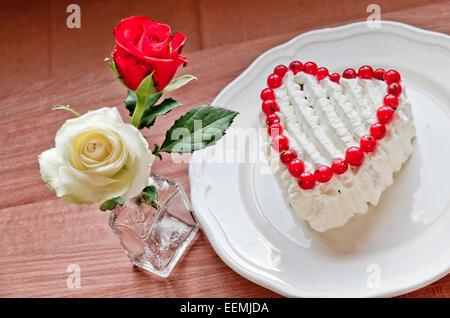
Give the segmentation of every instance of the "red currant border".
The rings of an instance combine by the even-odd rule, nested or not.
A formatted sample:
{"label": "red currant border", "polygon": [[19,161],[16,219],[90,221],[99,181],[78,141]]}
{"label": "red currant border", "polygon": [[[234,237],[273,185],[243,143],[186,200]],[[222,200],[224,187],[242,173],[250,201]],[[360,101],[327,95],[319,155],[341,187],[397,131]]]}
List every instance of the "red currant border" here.
{"label": "red currant border", "polygon": [[262,110],[266,116],[266,123],[268,127],[268,133],[272,140],[272,147],[280,153],[280,160],[287,166],[291,175],[297,179],[300,187],[305,190],[313,188],[316,182],[325,183],[331,180],[334,174],[339,175],[347,171],[349,165],[356,167],[362,165],[365,159],[365,153],[371,153],[376,150],[377,142],[386,135],[386,125],[392,121],[395,109],[400,104],[398,99],[403,88],[399,84],[401,79],[400,74],[394,70],[386,70],[379,68],[374,71],[372,67],[365,65],[359,68],[358,72],[351,68],[347,69],[342,73],[342,77],[347,79],[354,78],[384,80],[388,86],[386,95],[383,100],[383,104],[377,111],[377,122],[370,127],[370,134],[362,136],[360,140],[360,147],[350,147],[346,149],[345,159],[337,158],[332,161],[331,167],[324,165],[317,166],[313,172],[305,171],[304,164],[294,151],[289,148],[289,139],[283,135],[283,129],[280,123],[280,119],[276,114],[279,109],[275,96],[274,90],[282,85],[282,80],[287,71],[295,73],[304,72],[315,76],[319,81],[327,77],[335,83],[339,83],[341,75],[337,73],[329,74],[328,68],[322,67],[318,68],[315,62],[308,62],[304,64],[298,61],[293,61],[289,66],[279,65],[275,67],[273,73],[268,76],[267,81],[268,87],[262,90],[260,96],[262,100]]}

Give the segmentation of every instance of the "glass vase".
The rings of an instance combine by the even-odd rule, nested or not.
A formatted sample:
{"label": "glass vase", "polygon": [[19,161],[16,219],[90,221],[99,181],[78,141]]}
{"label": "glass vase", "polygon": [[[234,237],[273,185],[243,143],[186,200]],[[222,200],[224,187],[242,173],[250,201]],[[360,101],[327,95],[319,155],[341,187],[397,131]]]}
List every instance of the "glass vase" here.
{"label": "glass vase", "polygon": [[152,173],[149,178],[148,186],[157,191],[157,197],[141,194],[131,199],[126,200],[122,206],[118,205],[110,214],[109,225],[118,237],[123,248],[133,265],[164,278],[168,277],[192,241],[200,227],[194,215],[190,202],[183,189],[182,185],[171,179],[157,174]]}

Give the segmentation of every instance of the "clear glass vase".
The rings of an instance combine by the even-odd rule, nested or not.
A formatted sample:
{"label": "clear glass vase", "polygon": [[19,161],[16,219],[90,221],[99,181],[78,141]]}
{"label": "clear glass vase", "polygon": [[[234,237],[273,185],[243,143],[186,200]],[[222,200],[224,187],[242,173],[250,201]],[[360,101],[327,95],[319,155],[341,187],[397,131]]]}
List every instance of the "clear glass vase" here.
{"label": "clear glass vase", "polygon": [[141,194],[134,198],[126,200],[123,206],[117,205],[110,215],[109,225],[119,238],[123,248],[133,264],[138,267],[164,278],[168,277],[194,238],[200,226],[195,217],[189,200],[180,184],[175,181],[160,175],[152,173],[149,180],[148,186],[154,186],[158,194],[156,200],[146,195]]}

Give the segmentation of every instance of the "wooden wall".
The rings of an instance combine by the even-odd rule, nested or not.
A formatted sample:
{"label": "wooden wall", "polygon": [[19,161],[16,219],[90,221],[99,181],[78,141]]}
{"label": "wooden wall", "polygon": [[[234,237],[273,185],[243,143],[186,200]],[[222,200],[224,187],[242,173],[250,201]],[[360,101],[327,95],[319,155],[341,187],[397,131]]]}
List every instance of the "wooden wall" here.
{"label": "wooden wall", "polygon": [[[155,20],[169,24],[175,30],[186,34],[188,38],[184,53],[188,53],[196,50],[299,30],[299,33],[321,25],[334,23],[338,24],[351,20],[365,20],[368,15],[365,8],[374,0],[258,0],[168,0],[164,1],[144,0],[99,0],[95,1],[81,0],[0,0],[0,97],[16,94],[29,85],[34,85],[39,88],[38,82],[56,77],[64,77],[92,71],[104,65],[103,58],[109,56],[114,44],[112,30],[121,18],[133,15],[145,15]],[[408,0],[398,1],[378,0],[382,13],[409,8],[440,1],[441,0]],[[81,29],[70,29],[66,27],[67,7],[71,2],[81,6]]]}

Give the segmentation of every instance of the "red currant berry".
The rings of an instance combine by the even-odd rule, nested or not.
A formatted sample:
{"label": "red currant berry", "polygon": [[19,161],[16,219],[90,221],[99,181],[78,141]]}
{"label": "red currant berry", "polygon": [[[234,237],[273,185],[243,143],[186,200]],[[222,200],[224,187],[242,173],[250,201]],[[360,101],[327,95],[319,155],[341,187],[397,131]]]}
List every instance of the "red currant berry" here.
{"label": "red currant berry", "polygon": [[299,178],[304,171],[304,165],[303,161],[297,158],[294,158],[294,159],[290,161],[288,168],[289,171],[292,176],[296,178]]}
{"label": "red currant berry", "polygon": [[396,82],[396,83],[400,82],[401,78],[399,73],[397,71],[393,70],[390,70],[385,73],[384,78],[385,82],[388,84]]}
{"label": "red currant berry", "polygon": [[260,96],[262,100],[273,99],[273,100],[275,99],[275,95],[273,90],[270,88],[266,88],[261,92]]}
{"label": "red currant berry", "polygon": [[373,75],[374,77],[375,78],[379,80],[383,80],[384,78],[385,70],[381,68],[375,70]]}
{"label": "red currant berry", "polygon": [[278,123],[276,124],[280,123],[280,119],[279,118],[276,114],[272,113],[273,114],[269,114],[266,119],[266,124],[269,126],[273,124]]}
{"label": "red currant berry", "polygon": [[372,67],[368,66],[369,65],[365,65],[361,67],[360,67],[358,71],[358,77],[362,79],[369,79],[373,78],[374,73]]}
{"label": "red currant berry", "polygon": [[346,152],[345,157],[345,158],[348,163],[349,164],[353,166],[360,166],[364,161],[364,154],[360,148],[358,147],[349,147]]}
{"label": "red currant berry", "polygon": [[300,187],[301,188],[305,190],[313,188],[315,184],[315,178],[313,174],[306,172],[305,172],[300,175],[298,182],[298,183]]}
{"label": "red currant berry", "polygon": [[315,180],[319,182],[324,183],[328,182],[332,177],[333,173],[331,168],[325,165],[321,165],[321,166],[316,167],[314,174],[315,176]]}
{"label": "red currant berry", "polygon": [[393,110],[391,107],[385,106],[381,106],[377,111],[377,117],[379,122],[384,125],[389,123],[392,121],[393,115]]}
{"label": "red currant berry", "polygon": [[394,83],[389,84],[388,89],[387,88],[388,93],[394,95],[398,97],[401,94],[402,90],[401,85],[397,83],[394,82]]}
{"label": "red currant berry", "polygon": [[268,127],[268,134],[273,137],[277,136],[282,134],[283,130],[282,126],[278,123],[274,123]]}
{"label": "red currant berry", "polygon": [[356,71],[352,68],[348,68],[350,69],[347,69],[343,72],[342,77],[348,79],[355,78],[357,76]]}
{"label": "red currant berry", "polygon": [[386,132],[386,127],[383,125],[379,123],[374,123],[376,124],[371,125],[370,130],[370,135],[376,139],[376,140],[380,140],[381,139],[385,136]]}
{"label": "red currant berry", "polygon": [[388,106],[394,109],[399,105],[399,101],[397,97],[395,95],[389,94],[384,97],[384,105],[387,106]]}
{"label": "red currant berry", "polygon": [[297,158],[297,154],[294,151],[288,150],[281,153],[280,158],[280,159],[285,165],[289,165],[291,162],[292,161]]}
{"label": "red currant berry", "polygon": [[377,143],[375,139],[375,138],[370,135],[365,135],[361,137],[360,142],[360,147],[363,152],[368,153],[375,151]]}
{"label": "red currant berry", "polygon": [[331,168],[333,172],[334,173],[340,175],[346,172],[348,168],[348,164],[346,160],[339,158],[337,158],[332,161],[332,163]]}
{"label": "red currant berry", "polygon": [[289,149],[289,141],[287,137],[283,135],[276,135],[276,136],[272,138],[273,146],[273,147],[276,151],[281,152]]}
{"label": "red currant berry", "polygon": [[317,66],[316,63],[312,62],[308,62],[304,64],[304,72],[308,74],[315,75],[317,70]]}
{"label": "red currant berry", "polygon": [[318,68],[315,75],[318,81],[322,80],[323,79],[329,75],[329,73],[328,69],[324,67],[319,67],[321,68]]}
{"label": "red currant berry", "polygon": [[284,65],[279,65],[277,66],[276,66],[274,70],[274,74],[275,74],[281,77],[282,79],[288,70],[288,68]]}
{"label": "red currant berry", "polygon": [[330,80],[336,83],[339,83],[340,77],[341,76],[337,73],[334,73],[329,76]]}
{"label": "red currant berry", "polygon": [[280,76],[276,74],[272,74],[268,77],[267,81],[268,87],[274,89],[280,87],[282,83],[282,80]]}
{"label": "red currant berry", "polygon": [[294,61],[290,63],[289,68],[294,74],[296,74],[301,71],[303,70],[303,64],[301,62],[297,61]]}
{"label": "red currant berry", "polygon": [[279,108],[277,104],[274,100],[264,100],[262,104],[262,111],[267,115],[271,114],[279,110]]}

